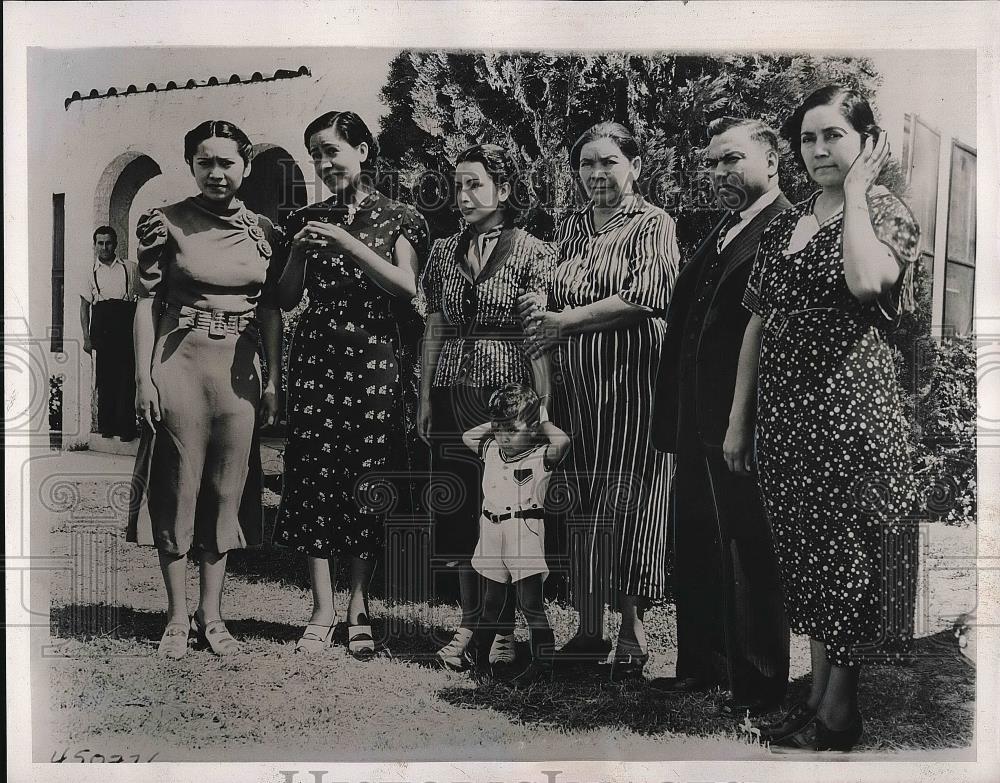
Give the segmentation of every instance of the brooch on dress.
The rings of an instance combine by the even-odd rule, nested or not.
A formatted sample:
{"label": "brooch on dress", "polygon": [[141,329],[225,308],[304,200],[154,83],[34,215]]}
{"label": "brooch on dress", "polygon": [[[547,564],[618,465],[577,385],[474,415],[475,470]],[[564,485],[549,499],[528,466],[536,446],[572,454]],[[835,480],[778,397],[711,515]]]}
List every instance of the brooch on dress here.
{"label": "brooch on dress", "polygon": [[259,254],[266,260],[270,259],[272,255],[272,249],[263,230],[261,229],[257,215],[244,209],[239,216],[239,221],[244,225],[250,238],[256,243]]}

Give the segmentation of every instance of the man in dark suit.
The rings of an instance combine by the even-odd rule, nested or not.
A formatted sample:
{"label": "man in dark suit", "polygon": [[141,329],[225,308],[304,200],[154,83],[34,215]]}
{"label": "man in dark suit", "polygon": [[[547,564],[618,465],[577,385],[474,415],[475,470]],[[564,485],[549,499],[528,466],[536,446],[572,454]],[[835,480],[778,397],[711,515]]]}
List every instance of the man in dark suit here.
{"label": "man in dark suit", "polygon": [[789,635],[771,535],[755,478],[729,471],[722,452],[735,385],[740,349],[750,314],[741,303],[763,230],[773,217],[791,205],[778,186],[778,141],[775,132],[758,121],[727,117],[713,121],[708,127],[707,163],[716,197],[727,211],[679,274],[669,307],[667,335],[659,373],[654,411],[653,443],[656,448],[677,454],[672,518],[675,553],[674,591],[677,615],[678,654],[675,677],[652,680],[651,687],[665,692],[689,692],[727,686],[732,695],[722,712],[742,719],[748,710],[752,717],[778,708],[784,698],[789,669]]}

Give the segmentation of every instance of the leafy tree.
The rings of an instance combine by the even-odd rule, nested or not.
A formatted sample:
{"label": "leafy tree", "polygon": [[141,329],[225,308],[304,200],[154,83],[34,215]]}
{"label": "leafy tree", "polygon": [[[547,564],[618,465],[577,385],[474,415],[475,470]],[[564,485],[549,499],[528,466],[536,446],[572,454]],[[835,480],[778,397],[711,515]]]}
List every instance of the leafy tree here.
{"label": "leafy tree", "polygon": [[[409,190],[437,236],[453,232],[459,224],[450,202],[449,181],[455,158],[463,148],[479,142],[501,143],[521,161],[523,182],[534,203],[523,221],[532,232],[549,239],[559,218],[580,203],[577,185],[568,164],[569,151],[581,132],[596,122],[613,118],[630,126],[643,146],[644,174],[640,183],[647,197],[676,217],[682,249],[690,250],[710,226],[717,205],[700,167],[700,154],[706,142],[703,130],[712,119],[727,114],[757,117],[777,127],[807,93],[824,83],[839,82],[871,95],[880,81],[869,60],[863,58],[781,55],[567,54],[478,52],[404,51],[393,60],[382,97],[390,112],[383,118],[380,139],[383,159],[405,191]],[[811,188],[787,155],[781,169],[783,187],[793,200],[804,197]],[[900,178],[890,172],[890,186],[898,186]]]}

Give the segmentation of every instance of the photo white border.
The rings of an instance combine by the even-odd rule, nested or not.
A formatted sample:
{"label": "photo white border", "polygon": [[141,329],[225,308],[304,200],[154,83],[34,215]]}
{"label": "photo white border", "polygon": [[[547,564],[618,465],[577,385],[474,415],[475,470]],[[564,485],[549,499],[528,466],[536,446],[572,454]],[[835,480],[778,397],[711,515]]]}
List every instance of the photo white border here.
{"label": "photo white border", "polygon": [[[812,52],[875,49],[975,49],[978,53],[978,232],[976,286],[976,319],[1000,319],[1000,281],[997,234],[1000,109],[1000,4],[883,2],[625,3],[498,2],[184,2],[148,3],[4,3],[4,162],[5,316],[27,318],[27,109],[31,89],[26,80],[26,49],[31,46],[61,48],[180,45],[216,46],[228,36],[239,46],[356,46],[543,50],[803,51]],[[1000,779],[996,706],[1000,579],[998,535],[1000,459],[994,448],[980,451],[979,554],[995,564],[979,569],[976,763],[936,763],[934,753],[919,754],[919,760],[880,762],[868,754],[843,757],[845,763],[763,762],[584,763],[498,764],[464,762],[405,764],[268,763],[252,764],[157,764],[144,767],[30,764],[30,736],[17,728],[31,725],[26,628],[7,630],[8,779],[16,781],[106,780],[283,781],[280,770],[330,770],[323,781],[523,781],[547,783],[543,770],[561,770],[559,783],[646,780],[779,780],[841,783],[848,779],[910,782],[916,780],[983,781]],[[25,454],[14,450],[5,455],[7,533],[23,513],[15,492]],[[6,570],[8,625],[24,615],[18,572]],[[25,378],[7,378],[4,409],[29,396]]]}

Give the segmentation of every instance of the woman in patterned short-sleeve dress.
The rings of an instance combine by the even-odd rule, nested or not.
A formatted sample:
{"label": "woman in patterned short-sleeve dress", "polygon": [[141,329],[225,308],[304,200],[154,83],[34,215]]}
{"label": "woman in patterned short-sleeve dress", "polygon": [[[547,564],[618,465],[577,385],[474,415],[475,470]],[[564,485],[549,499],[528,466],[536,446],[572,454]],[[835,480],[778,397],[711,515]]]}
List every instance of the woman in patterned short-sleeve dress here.
{"label": "woman in patterned short-sleeve dress", "polygon": [[311,122],[303,136],[318,174],[334,194],[329,200],[293,212],[284,223],[288,260],[279,285],[279,302],[285,310],[295,308],[307,288],[310,303],[300,318],[290,351],[288,377],[288,429],[282,498],[275,530],[275,542],[307,554],[314,598],[312,617],[296,648],[305,651],[327,647],[334,628],[333,570],[336,555],[350,557],[349,650],[357,659],[371,657],[375,648],[367,615],[367,589],[374,561],[382,550],[385,515],[407,490],[415,437],[416,360],[421,321],[411,303],[416,293],[416,274],[427,244],[426,224],[413,208],[388,199],[370,185],[378,148],[369,130],[354,112],[329,112]]}
{"label": "woman in patterned short-sleeve dress", "polygon": [[905,572],[911,553],[891,547],[913,506],[914,494],[907,434],[891,352],[882,331],[912,305],[911,274],[917,253],[919,229],[906,206],[882,186],[871,186],[888,157],[888,139],[875,127],[871,107],[856,93],[831,85],[811,95],[787,122],[783,131],[820,191],[779,216],[766,228],[744,301],[753,314],[745,337],[731,421],[723,449],[732,469],[742,473],[752,469],[752,436],[744,423],[757,386],[756,461],[762,493],[773,530],[791,627],[812,639],[813,682],[810,698],[764,732],[771,743],[823,749],[850,749],[860,737],[862,725],[857,703],[858,670],[866,646],[886,642],[898,594],[887,575]]}

